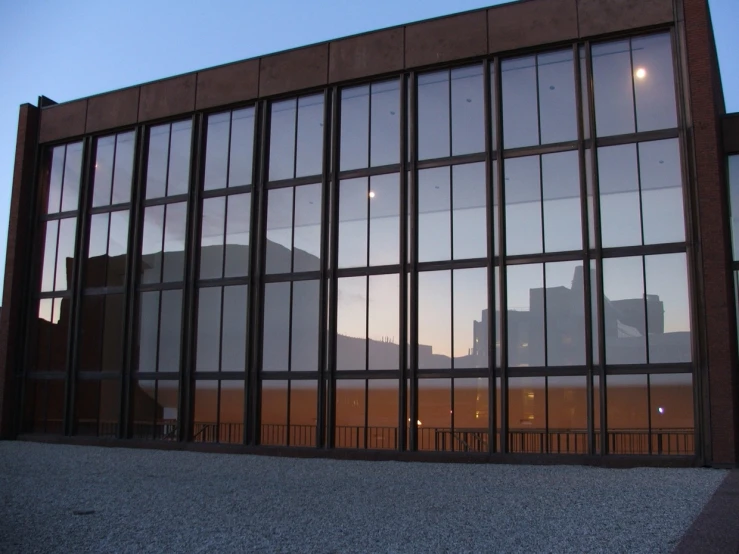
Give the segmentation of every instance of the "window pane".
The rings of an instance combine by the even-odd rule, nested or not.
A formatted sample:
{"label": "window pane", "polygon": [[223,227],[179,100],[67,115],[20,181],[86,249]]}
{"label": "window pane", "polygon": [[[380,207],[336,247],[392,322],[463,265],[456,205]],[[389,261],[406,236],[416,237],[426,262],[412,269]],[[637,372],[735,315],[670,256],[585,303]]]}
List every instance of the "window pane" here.
{"label": "window pane", "polygon": [[366,405],[365,398],[367,382],[363,380],[337,380],[336,385],[336,413],[335,446],[339,448],[366,448],[365,435],[366,431],[365,426]]}
{"label": "window pane", "polygon": [[66,157],[64,169],[64,177],[61,208],[62,212],[66,211],[77,210],[79,202],[79,188],[80,184],[83,147],[81,142],[67,145],[66,150]]}
{"label": "window pane", "polygon": [[589,82],[587,70],[586,55],[586,48],[580,45],[579,50],[580,80],[582,113],[583,123],[583,139],[590,139],[590,114],[588,102],[589,88],[588,86]]}
{"label": "window pane", "polygon": [[602,247],[608,247],[635,245],[642,244],[639,187],[636,151],[635,143],[617,146],[598,148],[598,162]]}
{"label": "window pane", "polygon": [[196,371],[219,371],[221,316],[221,287],[199,289],[198,306],[197,343]]}
{"label": "window pane", "polygon": [[685,240],[682,181],[678,138],[661,141],[639,143],[639,158],[642,198],[642,212],[645,244],[653,244],[671,242],[681,242]]}
{"label": "window pane", "polygon": [[124,325],[125,307],[122,294],[116,294],[105,296],[105,318],[103,328],[103,352],[101,370],[119,372],[122,370]]}
{"label": "window pane", "polygon": [[540,119],[541,133],[541,144],[561,142],[577,139],[577,120],[575,96],[575,82],[572,49],[544,54],[537,56]]}
{"label": "window pane", "polygon": [[219,381],[196,380],[194,386],[193,442],[216,442],[218,434],[217,418],[218,412]]}
{"label": "window pane", "polygon": [[583,275],[583,263],[578,261],[550,263],[545,264],[546,291],[547,359],[547,366],[572,366],[585,364],[585,321]]}
{"label": "window pane", "polygon": [[322,174],[323,158],[323,95],[314,95],[307,97],[301,97],[298,102],[299,109],[298,114],[297,143],[296,177]]}
{"label": "window pane", "polygon": [[[252,184],[252,171],[254,143],[254,108],[247,108],[232,112],[229,179],[228,187],[233,187]],[[243,398],[243,390],[241,393]]]}
{"label": "window pane", "polygon": [[451,369],[452,346],[451,341],[452,331],[451,327],[452,317],[451,294],[451,271],[435,271],[433,272],[421,272],[418,276],[418,365],[419,369],[434,369],[438,368]]}
{"label": "window pane", "polygon": [[450,202],[450,167],[419,170],[418,197],[418,261],[422,262],[451,259],[451,239]]}
{"label": "window pane", "polygon": [[591,320],[592,354],[593,363],[596,364],[600,363],[599,343],[598,338],[599,331],[598,330],[599,314],[597,300],[598,296],[597,291],[597,286],[599,275],[595,260],[590,260],[590,284]]}
{"label": "window pane", "polygon": [[506,243],[506,250],[508,255],[512,255],[542,252],[541,190],[540,183],[540,163],[539,156],[515,158],[505,161]]}
{"label": "window pane", "polygon": [[111,195],[114,164],[115,144],[116,136],[100,137],[96,143],[96,153],[93,194],[93,207],[108,205],[111,203]]}
{"label": "window pane", "polygon": [[167,188],[167,196],[171,196],[181,194],[187,194],[189,187],[190,157],[191,141],[191,121],[189,120],[172,124],[169,158],[169,170]]}
{"label": "window pane", "polygon": [[602,136],[625,134],[635,132],[634,117],[634,99],[632,87],[632,73],[629,40],[592,45],[593,82],[595,101],[595,111],[597,135]]}
{"label": "window pane", "polygon": [[287,445],[288,381],[263,381],[261,385],[261,393],[262,397],[261,408],[261,421],[260,444],[265,445]]}
{"label": "window pane", "polygon": [[170,124],[152,127],[149,132],[148,157],[148,162],[146,180],[146,199],[164,197],[166,193],[167,169],[167,163],[169,146]]}
{"label": "window pane", "polygon": [[207,128],[206,151],[204,183],[204,189],[209,190],[223,188],[227,187],[227,175],[229,146],[230,124],[230,112],[208,116]]}
{"label": "window pane", "polygon": [[265,283],[263,350],[262,371],[287,371],[289,367],[290,310],[291,294],[290,283]]}
{"label": "window pane", "polygon": [[603,277],[605,320],[606,364],[612,365],[617,364],[647,363],[646,355],[643,270],[641,257],[603,259]]}
{"label": "window pane", "polygon": [[293,284],[292,309],[292,315],[291,371],[318,371],[318,340],[319,318],[319,280],[299,281]]}
{"label": "window pane", "polygon": [[339,203],[338,262],[339,268],[367,266],[367,224],[368,202],[369,195],[367,178],[343,180],[340,183]]}
{"label": "window pane", "polygon": [[397,264],[399,263],[399,228],[400,224],[399,201],[399,173],[371,177],[369,197],[370,225],[369,262],[371,266]]}
{"label": "window pane", "polygon": [[[488,363],[487,356],[487,349],[476,348],[480,341],[479,333],[488,308],[487,293],[487,271],[484,267],[475,269],[455,270],[453,274],[454,348],[454,368],[486,368]],[[488,330],[484,329],[485,338]]]}
{"label": "window pane", "polygon": [[337,370],[367,370],[366,364],[367,348],[367,277],[361,277],[339,278],[337,288]]}
{"label": "window pane", "polygon": [[84,296],[82,299],[81,317],[79,331],[80,340],[79,355],[79,371],[101,371],[100,365],[102,356],[102,334],[104,325],[105,311],[105,296]]}
{"label": "window pane", "polygon": [[398,345],[399,333],[399,277],[397,274],[369,276],[369,307],[367,335],[369,339],[368,352],[368,369],[399,369],[399,349]]}
{"label": "window pane", "polygon": [[141,282],[145,284],[161,282],[162,253],[162,243],[164,223],[164,206],[145,207],[143,237],[141,255]]}
{"label": "window pane", "polygon": [[66,146],[60,146],[52,148],[49,158],[50,167],[49,176],[48,196],[47,205],[47,214],[56,213],[60,211],[60,204],[62,192],[62,186],[64,170],[64,165],[66,150]]}
{"label": "window pane", "polygon": [[675,92],[675,83],[673,73],[673,60],[670,35],[666,33],[657,35],[633,38],[632,43],[634,79],[634,93],[636,102],[637,122],[637,130],[640,132],[677,127]]}
{"label": "window pane", "polygon": [[75,408],[75,420],[76,426],[75,435],[116,438],[118,431],[118,424],[120,397],[120,380],[106,380],[96,381],[79,381],[77,386]]}
{"label": "window pane", "polygon": [[129,220],[129,213],[126,209],[125,211],[118,211],[110,213],[110,228],[108,242],[108,263],[107,286],[123,286],[125,282],[125,275],[127,262],[128,246]]}
{"label": "window pane", "polygon": [[588,452],[587,441],[587,392],[585,376],[569,376],[565,377],[547,377],[548,437],[548,453],[573,453],[584,454]]}
{"label": "window pane", "polygon": [[502,60],[501,67],[504,138],[504,145],[506,149],[539,144],[538,120],[537,81],[535,57],[531,56],[520,58]]}
{"label": "window pane", "polygon": [[652,448],[653,454],[689,455],[695,453],[694,440],[694,413],[692,375],[688,374],[654,374],[649,376],[651,414]]}
{"label": "window pane", "polygon": [[60,220],[59,227],[59,235],[57,249],[57,255],[55,281],[54,290],[59,291],[67,290],[71,284],[71,280],[74,266],[74,261],[76,230],[77,218],[68,218]]}
{"label": "window pane", "polygon": [[295,158],[295,131],[297,103],[295,99],[272,103],[271,110],[269,181],[293,178],[295,174],[294,166]]}
{"label": "window pane", "polygon": [[161,372],[179,372],[180,350],[181,322],[182,294],[182,290],[169,290],[161,292],[161,312],[159,346],[159,365],[158,370]]}
{"label": "window pane", "polygon": [[107,254],[108,246],[108,230],[110,214],[109,213],[91,215],[90,230],[88,248],[88,259],[86,265],[85,287],[91,288],[105,286],[107,281],[107,274],[108,258]]}
{"label": "window pane", "polygon": [[162,282],[182,281],[184,277],[184,261],[186,233],[186,220],[187,214],[186,203],[182,203],[170,204],[166,206],[166,221],[164,238],[163,271]]}
{"label": "window pane", "polygon": [[250,225],[251,193],[233,195],[228,197],[228,215],[226,229],[226,244],[225,277],[244,276],[248,275],[250,248]]}
{"label": "window pane", "polygon": [[223,291],[223,300],[221,352],[221,371],[238,371],[242,372],[246,370],[246,342],[248,289],[246,285],[225,287]]}
{"label": "window pane", "polygon": [[452,138],[452,155],[459,155],[485,151],[484,128],[484,99],[482,71],[482,65],[451,70]]}
{"label": "window pane", "polygon": [[419,379],[418,384],[418,450],[434,450],[439,451],[452,450],[451,416],[452,412],[451,402],[452,398],[451,389],[451,379]]}
{"label": "window pane", "polygon": [[54,276],[56,264],[56,253],[59,225],[59,221],[49,221],[41,224],[45,226],[45,235],[43,255],[42,273],[41,278],[41,292],[54,291]]}
{"label": "window pane", "polygon": [[647,375],[610,375],[606,377],[607,400],[606,407],[610,454],[649,454],[648,432],[649,424],[647,381]]}
{"label": "window pane", "polygon": [[266,273],[289,273],[292,268],[292,232],[293,200],[294,188],[277,189],[268,191],[266,266]]}
{"label": "window pane", "polygon": [[452,166],[453,198],[453,259],[478,258],[487,257],[486,195],[485,190],[485,163],[477,163]]}
{"label": "window pane", "polygon": [[418,155],[419,159],[425,159],[445,157],[450,156],[449,87],[449,71],[443,71],[418,76]]}
{"label": "window pane", "polygon": [[544,377],[524,377],[520,378],[509,378],[508,402],[509,432],[509,448],[510,452],[535,453],[540,453],[544,451],[544,445],[541,436],[546,429],[546,394]]}
{"label": "window pane", "polygon": [[139,312],[139,331],[138,354],[138,365],[137,370],[141,372],[153,372],[157,370],[158,331],[159,327],[159,308],[160,292],[143,292],[140,297]]}
{"label": "window pane", "polygon": [[200,258],[200,279],[221,278],[223,269],[223,234],[225,218],[225,204],[226,198],[218,197],[203,200]]}
{"label": "window pane", "polygon": [[347,170],[368,167],[369,143],[369,85],[344,89],[341,93],[341,119],[340,170]]}
{"label": "window pane", "polygon": [[539,367],[544,366],[545,362],[543,276],[542,264],[532,264],[530,265],[516,265],[507,267],[508,351],[509,365],[513,367],[523,367],[528,366]]}
{"label": "window pane", "polygon": [[227,381],[221,381],[219,423],[220,421],[218,439],[220,443],[227,443],[238,444],[243,442],[243,429],[245,398],[244,387],[244,381]]}
{"label": "window pane", "polygon": [[581,209],[580,200],[580,181],[578,155],[576,151],[541,156],[542,162],[544,225],[544,232],[545,252],[552,252],[582,249]]}
{"label": "window pane", "polygon": [[321,183],[296,187],[295,192],[295,208],[294,225],[293,272],[320,270],[321,241]]}
{"label": "window pane", "polygon": [[131,202],[131,189],[133,177],[133,171],[135,147],[135,133],[132,131],[116,135],[116,144],[115,167],[113,181],[112,204],[123,203]]}
{"label": "window pane", "polygon": [[647,305],[647,328],[649,336],[649,363],[691,362],[691,327],[686,258],[684,253],[645,257]]}
{"label": "window pane", "polygon": [[489,420],[489,405],[488,378],[478,378],[458,379],[453,380],[454,386],[454,400],[453,411],[455,435],[454,450],[477,452],[488,452],[489,434],[488,430]]}
{"label": "window pane", "polygon": [[728,156],[728,179],[730,191],[731,226],[733,241],[733,258],[735,261],[739,260],[739,155]]}
{"label": "window pane", "polygon": [[397,449],[398,411],[398,380],[370,380],[367,382],[368,392],[367,419],[368,431],[367,443],[369,448],[376,449]]}
{"label": "window pane", "polygon": [[317,382],[313,380],[309,381],[298,380],[290,382],[290,406],[289,413],[290,429],[289,444],[293,446],[316,447],[317,386]]}
{"label": "window pane", "polygon": [[399,128],[400,100],[399,80],[385,82],[371,84],[371,137],[370,166],[379,166],[399,163],[399,156],[400,132]]}

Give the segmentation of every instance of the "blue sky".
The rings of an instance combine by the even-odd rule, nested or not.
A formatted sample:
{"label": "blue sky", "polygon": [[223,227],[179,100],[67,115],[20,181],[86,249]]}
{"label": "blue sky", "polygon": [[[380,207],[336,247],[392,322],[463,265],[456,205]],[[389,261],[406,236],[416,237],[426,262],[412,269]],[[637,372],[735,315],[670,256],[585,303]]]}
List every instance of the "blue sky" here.
{"label": "blue sky", "polygon": [[[504,2],[491,0],[375,0],[371,2],[347,2],[343,0],[273,0],[269,2],[247,2],[236,0],[215,0],[211,2],[136,0],[120,2],[69,0],[58,2],[0,0],[0,163],[0,267],[4,268],[7,226],[19,105],[26,102],[35,103],[41,93],[60,102],[224,63],[339,37]],[[722,74],[727,111],[739,111],[739,63],[732,63],[731,54],[739,49],[739,37],[734,30],[739,18],[739,3],[735,0],[710,0]]]}

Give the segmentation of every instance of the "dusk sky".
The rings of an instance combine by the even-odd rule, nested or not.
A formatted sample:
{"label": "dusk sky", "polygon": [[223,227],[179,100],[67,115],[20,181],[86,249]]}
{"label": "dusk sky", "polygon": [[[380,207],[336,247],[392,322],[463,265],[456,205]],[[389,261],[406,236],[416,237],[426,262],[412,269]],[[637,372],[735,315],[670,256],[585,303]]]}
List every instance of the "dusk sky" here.
{"label": "dusk sky", "polygon": [[[220,0],[209,3],[185,1],[177,3],[134,0],[125,3],[69,1],[52,3],[33,0],[22,2],[0,0],[0,70],[4,85],[0,92],[0,265],[4,267],[6,233],[19,105],[26,102],[35,103],[41,94],[61,102],[216,65],[353,34],[500,3],[493,0],[458,0],[454,3],[440,0],[378,0],[367,2],[277,0],[263,3],[245,3],[234,0]],[[734,0],[710,0],[722,74],[727,111],[739,111],[739,64],[731,63],[731,56],[739,47],[739,39],[733,31],[739,16],[739,3]]]}

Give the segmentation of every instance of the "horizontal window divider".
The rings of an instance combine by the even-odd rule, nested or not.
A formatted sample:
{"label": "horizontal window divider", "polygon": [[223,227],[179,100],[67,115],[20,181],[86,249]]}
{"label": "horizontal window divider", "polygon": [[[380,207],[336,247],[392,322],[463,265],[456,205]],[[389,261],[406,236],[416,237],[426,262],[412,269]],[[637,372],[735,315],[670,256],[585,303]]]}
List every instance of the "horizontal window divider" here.
{"label": "horizontal window divider", "polygon": [[588,371],[586,366],[552,366],[550,367],[509,367],[507,371],[508,378],[515,377],[547,377],[570,376],[583,376],[587,375]]}
{"label": "horizontal window divider", "polygon": [[59,220],[74,217],[78,217],[80,211],[76,210],[68,211],[50,214],[43,214],[40,218],[40,222]]}
{"label": "horizontal window divider", "polygon": [[603,137],[597,137],[596,142],[596,147],[610,146],[640,142],[645,142],[657,140],[661,140],[679,137],[679,131],[676,127],[671,129],[658,130]]}
{"label": "horizontal window divider", "polygon": [[339,172],[339,180],[351,179],[365,177],[370,177],[380,175],[391,174],[400,172],[400,164],[393,164],[389,165],[347,170]]}
{"label": "horizontal window divider", "polygon": [[243,276],[239,277],[235,277],[212,279],[206,279],[198,281],[198,288],[208,288],[221,286],[244,285],[248,285],[250,281],[249,276]]}
{"label": "horizontal window divider", "polygon": [[66,370],[62,371],[53,372],[45,371],[34,371],[29,369],[25,373],[25,378],[28,380],[32,380],[45,381],[49,380],[58,381],[64,381],[66,377]]}
{"label": "horizontal window divider", "polygon": [[335,376],[336,380],[378,379],[400,379],[400,370],[335,370]]}
{"label": "horizontal window divider", "polygon": [[400,264],[396,265],[376,266],[349,268],[341,268],[336,270],[337,278],[370,275],[385,275],[400,274]]}
{"label": "horizontal window divider", "polygon": [[566,142],[544,145],[539,145],[517,148],[503,151],[503,158],[506,159],[547,154],[574,151],[578,149],[578,141],[570,141]]}
{"label": "horizontal window divider", "polygon": [[536,263],[541,263],[567,261],[584,261],[585,255],[585,250],[577,250],[573,251],[569,251],[535,254],[529,254],[513,256],[506,259],[506,265],[520,265]]}
{"label": "horizontal window divider", "polygon": [[416,371],[416,375],[420,379],[449,378],[485,378],[489,377],[489,369],[485,368],[470,368],[446,369],[420,369]]}
{"label": "horizontal window divider", "polygon": [[682,362],[678,363],[640,364],[610,366],[606,365],[605,369],[606,375],[660,374],[683,373],[693,373],[694,366],[692,362]]}
{"label": "horizontal window divider", "polygon": [[274,181],[268,182],[265,187],[267,189],[275,189],[311,184],[320,184],[323,179],[323,175],[319,174],[318,175],[308,176]]}
{"label": "horizontal window divider", "polygon": [[184,289],[184,284],[181,280],[176,282],[157,283],[140,284],[137,289],[137,292],[162,291],[169,290],[180,290]]}
{"label": "horizontal window divider", "polygon": [[209,198],[227,196],[238,194],[247,193],[251,192],[253,188],[252,184],[238,186],[214,189],[202,191],[200,195],[202,199]]}
{"label": "horizontal window divider", "polygon": [[487,267],[487,258],[474,258],[476,259],[440,261],[426,262],[420,262],[416,265],[419,272],[426,271],[444,270],[453,269],[462,269]]}
{"label": "horizontal window divider", "polygon": [[180,195],[167,196],[158,198],[148,199],[144,199],[144,208],[154,206],[163,205],[181,202],[187,202],[189,198],[189,194],[178,194]]}
{"label": "horizontal window divider", "polygon": [[122,373],[118,372],[104,371],[79,371],[76,375],[79,380],[84,381],[102,381],[117,380],[122,377]]}
{"label": "horizontal window divider", "polygon": [[41,299],[69,298],[71,298],[72,294],[72,290],[66,290],[62,291],[50,291],[42,292],[38,293],[38,298]]}
{"label": "horizontal window divider", "polygon": [[320,271],[310,271],[312,272],[290,273],[270,274],[264,275],[262,279],[264,283],[285,282],[289,282],[311,280],[320,279]]}
{"label": "horizontal window divider", "polygon": [[119,294],[125,294],[125,286],[117,286],[115,287],[103,287],[89,288],[83,289],[82,294],[84,296],[101,296]]}
{"label": "horizontal window divider", "polygon": [[484,162],[486,158],[484,151],[479,153],[467,154],[440,158],[430,159],[416,162],[418,170],[440,167],[470,163],[480,162]]}
{"label": "horizontal window divider", "polygon": [[178,371],[170,372],[142,372],[134,371],[132,376],[135,381],[159,380],[178,381],[180,376]]}
{"label": "horizontal window divider", "polygon": [[663,254],[678,253],[686,252],[686,244],[682,242],[678,243],[670,243],[651,245],[630,246],[605,248],[601,251],[604,258],[612,258],[634,256],[639,256]]}
{"label": "horizontal window divider", "polygon": [[273,371],[259,370],[259,378],[264,381],[283,380],[318,380],[321,374],[317,371]]}
{"label": "horizontal window divider", "polygon": [[229,371],[225,372],[213,371],[196,371],[192,374],[195,380],[244,380],[248,377],[246,372],[233,372]]}
{"label": "horizontal window divider", "polygon": [[90,210],[90,214],[94,215],[106,213],[114,213],[120,211],[125,211],[131,209],[131,203],[121,203],[117,204],[109,205],[93,207]]}

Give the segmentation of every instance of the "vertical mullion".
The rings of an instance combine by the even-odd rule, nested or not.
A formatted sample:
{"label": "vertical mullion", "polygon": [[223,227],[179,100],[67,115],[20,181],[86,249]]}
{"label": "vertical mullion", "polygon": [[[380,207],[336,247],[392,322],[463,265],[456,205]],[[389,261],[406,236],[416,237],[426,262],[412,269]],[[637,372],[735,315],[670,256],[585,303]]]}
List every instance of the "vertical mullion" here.
{"label": "vertical mullion", "polygon": [[409,198],[411,214],[410,221],[410,329],[410,408],[408,416],[409,422],[403,424],[408,426],[410,435],[409,439],[408,450],[417,450],[418,442],[418,382],[417,378],[418,356],[418,217],[418,178],[417,163],[418,153],[417,98],[417,85],[416,72],[411,72],[410,77],[410,174]]}
{"label": "vertical mullion", "polygon": [[405,74],[400,77],[399,112],[399,129],[400,137],[399,144],[400,176],[399,199],[400,224],[399,243],[399,260],[401,271],[399,277],[399,351],[398,415],[397,448],[400,452],[405,450],[407,433],[406,400],[407,388],[406,375],[408,359],[408,304],[407,300],[408,288],[408,279],[407,275],[408,267],[408,202],[407,193],[408,183],[407,156],[408,148],[407,79]]}

